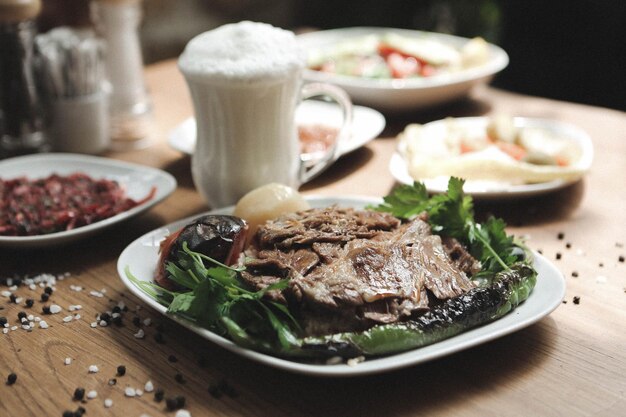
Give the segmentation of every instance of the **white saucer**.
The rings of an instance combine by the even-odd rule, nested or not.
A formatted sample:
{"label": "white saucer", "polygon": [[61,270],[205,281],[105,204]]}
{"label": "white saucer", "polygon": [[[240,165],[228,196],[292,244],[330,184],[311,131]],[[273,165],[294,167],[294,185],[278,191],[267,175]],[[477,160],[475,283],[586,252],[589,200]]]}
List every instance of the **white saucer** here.
{"label": "white saucer", "polygon": [[[353,106],[353,114],[352,135],[348,140],[340,144],[340,155],[346,154],[359,148],[377,137],[385,127],[386,121],[383,115],[379,112],[370,108],[359,106]],[[296,114],[296,122],[301,125],[308,124],[320,124],[339,128],[341,124],[341,110],[336,104],[319,101],[309,100],[303,102],[298,108]],[[194,117],[187,119],[172,130],[168,136],[168,144],[174,149],[189,155],[193,154],[196,138],[196,125]]]}

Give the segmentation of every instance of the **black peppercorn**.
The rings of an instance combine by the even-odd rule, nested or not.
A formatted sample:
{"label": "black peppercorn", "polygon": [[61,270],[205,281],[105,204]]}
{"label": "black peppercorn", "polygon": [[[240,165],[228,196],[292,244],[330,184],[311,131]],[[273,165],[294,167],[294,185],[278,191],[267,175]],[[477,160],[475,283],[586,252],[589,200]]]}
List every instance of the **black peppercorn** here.
{"label": "black peppercorn", "polygon": [[85,389],[83,388],[76,388],[73,395],[73,399],[77,401],[81,401],[84,397],[85,393]]}
{"label": "black peppercorn", "polygon": [[117,376],[124,376],[126,372],[126,367],[123,365],[119,365],[117,368]]}
{"label": "black peppercorn", "polygon": [[175,398],[169,398],[167,399],[166,400],[166,407],[168,411],[173,411],[177,409],[178,402],[177,401]]}
{"label": "black peppercorn", "polygon": [[7,385],[14,385],[17,380],[17,375],[14,373],[10,373],[7,378]]}
{"label": "black peppercorn", "polygon": [[163,400],[164,396],[164,390],[159,388],[159,389],[156,390],[154,394],[154,399],[156,402],[160,402]]}

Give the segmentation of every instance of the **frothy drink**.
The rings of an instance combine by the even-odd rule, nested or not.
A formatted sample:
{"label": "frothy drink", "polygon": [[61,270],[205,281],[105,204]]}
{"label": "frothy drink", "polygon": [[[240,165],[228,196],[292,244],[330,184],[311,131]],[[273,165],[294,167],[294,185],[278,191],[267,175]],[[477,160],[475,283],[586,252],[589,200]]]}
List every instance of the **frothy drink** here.
{"label": "frothy drink", "polygon": [[293,33],[261,23],[243,22],[224,26],[196,37],[187,46],[179,61],[179,66],[187,80],[194,105],[197,124],[197,143],[192,159],[192,174],[196,187],[210,205],[216,207],[233,204],[248,191],[269,182],[278,182],[294,187],[298,186],[299,150],[294,121],[295,106],[299,100],[304,60],[299,50]]}
{"label": "frothy drink", "polygon": [[295,120],[296,105],[303,99],[324,94],[336,100],[343,110],[344,125],[338,137],[348,137],[351,119],[351,103],[344,91],[332,86],[321,84],[302,85],[302,74],[306,60],[298,46],[293,33],[265,24],[244,21],[236,24],[230,24],[202,34],[191,40],[179,60],[179,66],[187,81],[193,101],[197,125],[196,149],[192,157],[192,175],[197,189],[211,206],[218,207],[233,204],[247,192],[262,185],[274,182],[296,187],[329,166],[338,156],[336,144],[326,157],[313,164],[302,162]]}

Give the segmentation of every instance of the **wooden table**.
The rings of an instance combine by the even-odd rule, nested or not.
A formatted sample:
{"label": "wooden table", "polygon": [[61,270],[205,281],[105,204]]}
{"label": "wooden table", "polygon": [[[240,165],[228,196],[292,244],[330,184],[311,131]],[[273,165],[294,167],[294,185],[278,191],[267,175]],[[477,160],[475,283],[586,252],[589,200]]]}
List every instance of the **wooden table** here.
{"label": "wooden table", "polygon": [[[161,168],[175,175],[180,185],[172,196],[143,216],[95,237],[67,247],[26,251],[1,250],[0,276],[7,277],[41,273],[71,274],[59,283],[50,300],[64,308],[62,313],[45,317],[51,328],[0,333],[0,377],[16,372],[18,378],[14,386],[0,384],[0,416],[61,416],[64,410],[74,410],[80,405],[71,400],[76,387],[97,391],[97,398],[82,404],[89,416],[174,415],[148,393],[136,398],[124,397],[125,387],[142,388],[148,380],[165,391],[166,399],[182,395],[192,416],[332,416],[609,416],[626,415],[626,266],[618,257],[626,255],[626,181],[626,116],[621,112],[513,94],[487,87],[475,90],[469,99],[437,111],[388,118],[388,127],[380,138],[344,158],[318,179],[303,187],[303,193],[385,195],[395,184],[386,167],[395,144],[393,137],[409,122],[424,122],[447,116],[479,115],[506,112],[517,115],[551,118],[576,124],[591,134],[596,151],[593,169],[584,181],[549,195],[499,203],[478,204],[479,213],[491,212],[506,217],[512,233],[527,236],[530,247],[541,250],[562,271],[568,284],[564,304],[540,322],[496,341],[421,365],[379,375],[347,379],[327,379],[290,374],[247,361],[217,347],[150,310],[129,293],[116,274],[116,259],[123,248],[137,237],[161,225],[208,209],[195,191],[189,173],[189,158],[167,147],[166,132],[192,114],[187,89],[172,60],[149,67],[145,72],[153,100],[156,132],[154,145],[146,149],[107,156]],[[15,294],[37,300],[30,310],[0,297],[0,314],[16,324],[18,310],[41,316],[40,288],[19,287]],[[123,315],[123,326],[89,327],[97,314],[113,308],[121,300],[129,309]],[[81,320],[62,323],[70,305],[82,304]],[[136,339],[136,318],[153,320],[142,339]],[[117,377],[117,385],[109,385],[118,365],[126,365],[126,375]],[[89,365],[98,365],[98,373],[88,373]],[[103,406],[106,397],[114,401],[110,409]],[[104,292],[104,297],[90,296],[90,291]],[[161,344],[155,341],[155,334],[162,334]],[[84,288],[82,292],[72,291],[77,285]]]}

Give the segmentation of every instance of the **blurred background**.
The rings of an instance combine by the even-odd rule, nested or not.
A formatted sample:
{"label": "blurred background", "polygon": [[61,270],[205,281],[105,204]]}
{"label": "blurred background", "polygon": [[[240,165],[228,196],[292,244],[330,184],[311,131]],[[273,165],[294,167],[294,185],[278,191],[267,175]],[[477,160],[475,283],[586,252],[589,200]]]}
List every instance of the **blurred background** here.
{"label": "blurred background", "polygon": [[[354,26],[373,26],[405,28],[441,32],[467,37],[481,36],[505,49],[510,57],[510,64],[492,83],[498,87],[527,94],[626,110],[626,0],[455,0],[318,0],[143,0],[144,17],[140,34],[145,63],[178,57],[189,38],[226,23],[247,20],[261,21],[296,31],[311,28],[327,29]],[[55,26],[68,25],[76,27],[89,25],[89,2],[85,0],[44,0],[44,9],[39,21],[40,30],[45,31]]]}

